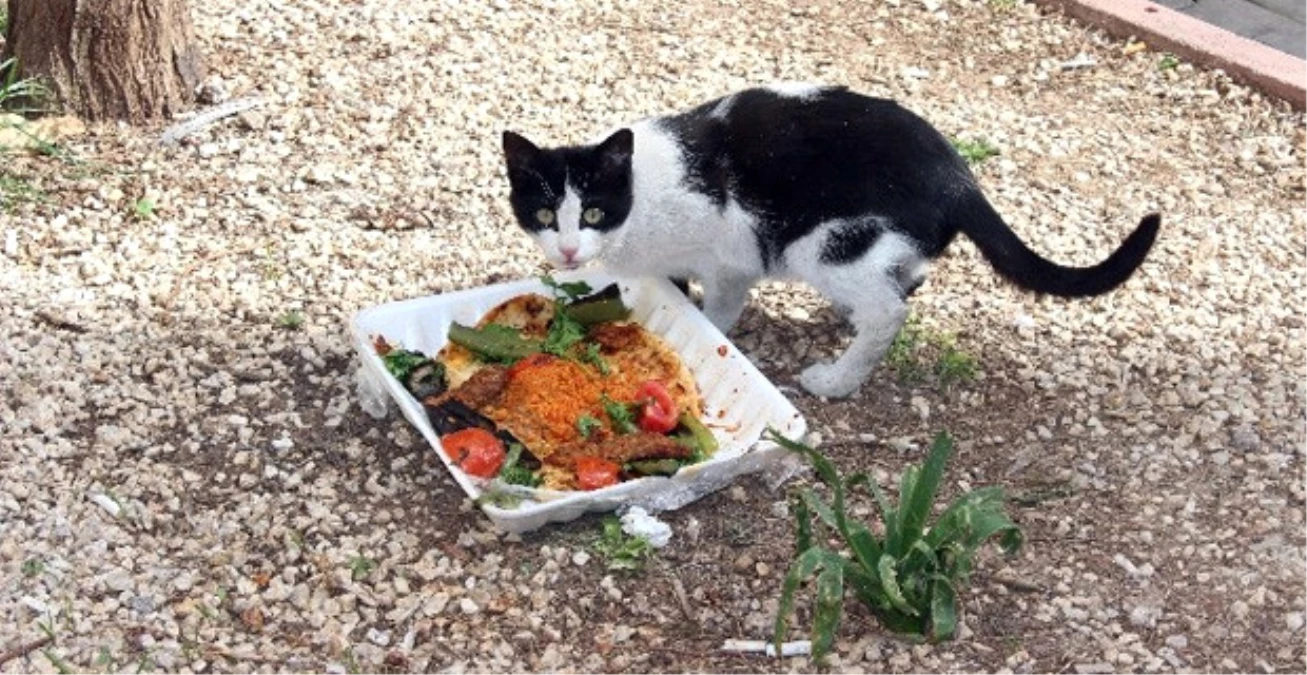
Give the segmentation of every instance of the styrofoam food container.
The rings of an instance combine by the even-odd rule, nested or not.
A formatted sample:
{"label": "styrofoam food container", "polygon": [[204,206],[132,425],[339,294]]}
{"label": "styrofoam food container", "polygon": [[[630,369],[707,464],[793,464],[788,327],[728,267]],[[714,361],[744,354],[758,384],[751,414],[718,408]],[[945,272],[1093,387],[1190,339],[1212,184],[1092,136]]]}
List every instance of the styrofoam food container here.
{"label": "styrofoam food container", "polygon": [[737,476],[775,466],[787,451],[761,436],[769,426],[789,438],[802,437],[807,427],[801,414],[674,285],[664,279],[623,279],[598,269],[555,274],[557,281],[586,281],[595,291],[617,281],[634,320],[665,340],[680,356],[694,376],[705,403],[704,422],[720,442],[718,452],[708,461],[685,467],[672,477],[645,477],[594,491],[557,491],[509,486],[468,476],[448,459],[421,403],[385,370],[382,360],[375,352],[374,339],[381,335],[392,345],[433,355],[445,345],[451,321],[474,326],[487,311],[508,298],[528,293],[551,294],[539,279],[530,279],[386,304],[361,310],[351,325],[364,370],[383,387],[409,421],[422,433],[468,496],[475,500],[491,489],[526,496],[516,508],[505,508],[481,499],[482,508],[499,529],[510,532],[532,531],[550,522],[565,522],[592,511],[610,511],[629,504],[653,510],[674,510],[732,482]]}

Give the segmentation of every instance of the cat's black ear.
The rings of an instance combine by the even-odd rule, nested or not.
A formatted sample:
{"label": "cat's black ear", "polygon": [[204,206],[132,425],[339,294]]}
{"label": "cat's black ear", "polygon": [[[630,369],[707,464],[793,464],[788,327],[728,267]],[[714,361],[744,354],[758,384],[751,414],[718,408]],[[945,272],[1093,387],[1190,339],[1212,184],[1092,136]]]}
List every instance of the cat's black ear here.
{"label": "cat's black ear", "polygon": [[541,154],[541,150],[529,140],[522,136],[506,129],[503,133],[503,148],[506,161],[510,169],[526,169],[534,164],[536,158]]}
{"label": "cat's black ear", "polygon": [[599,144],[596,151],[602,159],[605,167],[614,170],[624,170],[629,167],[633,153],[634,136],[632,131],[626,127],[615,132]]}

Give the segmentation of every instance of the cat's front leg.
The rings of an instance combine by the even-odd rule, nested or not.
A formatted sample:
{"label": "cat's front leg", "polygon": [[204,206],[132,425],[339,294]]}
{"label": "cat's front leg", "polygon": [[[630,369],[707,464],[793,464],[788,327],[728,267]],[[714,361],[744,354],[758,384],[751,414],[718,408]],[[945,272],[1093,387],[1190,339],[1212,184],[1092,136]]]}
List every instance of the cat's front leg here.
{"label": "cat's front leg", "polygon": [[739,319],[747,303],[749,290],[753,284],[753,279],[741,276],[718,276],[700,278],[703,295],[703,312],[712,323],[723,333],[727,333]]}

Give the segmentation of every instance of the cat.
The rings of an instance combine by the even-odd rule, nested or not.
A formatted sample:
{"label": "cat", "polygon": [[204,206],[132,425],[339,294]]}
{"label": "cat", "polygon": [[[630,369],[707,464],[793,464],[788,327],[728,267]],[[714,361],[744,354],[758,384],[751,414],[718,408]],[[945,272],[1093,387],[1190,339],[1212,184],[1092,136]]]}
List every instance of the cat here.
{"label": "cat", "polygon": [[962,231],[1000,275],[1023,289],[1065,297],[1095,296],[1109,291],[1128,279],[1149,253],[1160,227],[1159,214],[1146,215],[1115,252],[1099,264],[1084,268],[1065,267],[1040,257],[1016,236],[985,198],[966,162],[942,134],[920,117],[891,100],[862,95],[844,87],[786,83],[740,91],[676,114],[644,119],[611,132],[586,145],[543,148],[508,130],[502,136],[513,214],[555,267],[575,268],[597,260],[616,273],[698,280],[702,288],[702,311],[724,334],[736,323],[747,303],[749,289],[762,278],[796,278],[813,286],[835,305],[846,309],[857,335],[834,363],[815,363],[799,374],[799,385],[814,395],[837,399],[855,393],[889,348],[907,315],[907,298],[924,282],[928,264]]}

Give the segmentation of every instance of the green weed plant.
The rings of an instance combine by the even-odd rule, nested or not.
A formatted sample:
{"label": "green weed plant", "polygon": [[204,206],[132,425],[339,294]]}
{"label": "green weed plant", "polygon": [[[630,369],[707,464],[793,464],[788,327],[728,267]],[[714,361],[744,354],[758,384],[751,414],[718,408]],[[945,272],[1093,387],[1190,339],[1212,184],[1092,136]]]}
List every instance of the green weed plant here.
{"label": "green weed plant", "polygon": [[[811,633],[813,658],[819,660],[831,651],[848,594],[865,605],[889,631],[934,642],[951,639],[957,631],[959,589],[967,582],[977,548],[996,535],[1004,552],[1015,553],[1022,542],[1020,530],[1005,514],[1003,489],[991,486],[970,491],[954,500],[933,522],[928,524],[944,472],[954,447],[951,438],[943,432],[936,437],[924,465],[907,467],[902,476],[897,503],[891,503],[878,484],[864,472],[843,477],[829,460],[818,451],[769,431],[772,441],[807,458],[830,493],[829,502],[810,487],[800,490],[790,502],[796,529],[796,556],[784,579],[773,635],[778,650],[790,630],[790,620],[801,585],[811,579],[814,596]],[[861,490],[873,499],[881,517],[879,529],[850,517],[847,502]]]}

